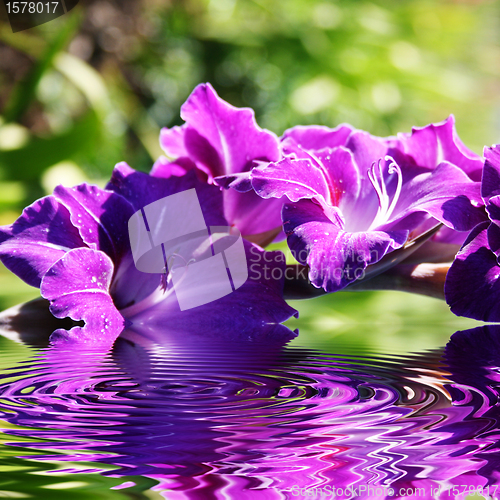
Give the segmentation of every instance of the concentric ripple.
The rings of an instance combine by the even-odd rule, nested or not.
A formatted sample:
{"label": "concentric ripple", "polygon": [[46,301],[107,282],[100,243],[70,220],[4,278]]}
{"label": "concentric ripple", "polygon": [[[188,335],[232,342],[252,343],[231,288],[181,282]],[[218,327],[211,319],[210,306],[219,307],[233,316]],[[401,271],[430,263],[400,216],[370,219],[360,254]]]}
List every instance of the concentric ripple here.
{"label": "concentric ripple", "polygon": [[[262,498],[297,498],[296,492],[329,486],[346,491],[350,488],[383,486],[393,488],[392,499],[404,488],[452,488],[455,484],[475,487],[495,486],[500,455],[496,379],[499,371],[492,346],[492,330],[484,329],[477,334],[457,334],[444,351],[429,352],[403,358],[349,357],[262,344],[231,344],[212,341],[167,339],[161,345],[129,339],[119,342],[112,353],[74,352],[50,348],[41,350],[34,358],[2,372],[0,382],[0,417],[17,426],[7,431],[13,436],[11,444],[37,451],[24,457],[42,460],[92,461],[115,466],[114,476],[140,475],[155,478],[170,496],[183,492],[190,498],[236,498],[244,490],[260,492]],[[486,366],[482,346],[487,343],[490,358]],[[463,356],[469,362],[467,375],[463,376]],[[439,497],[430,493],[419,498]]]}

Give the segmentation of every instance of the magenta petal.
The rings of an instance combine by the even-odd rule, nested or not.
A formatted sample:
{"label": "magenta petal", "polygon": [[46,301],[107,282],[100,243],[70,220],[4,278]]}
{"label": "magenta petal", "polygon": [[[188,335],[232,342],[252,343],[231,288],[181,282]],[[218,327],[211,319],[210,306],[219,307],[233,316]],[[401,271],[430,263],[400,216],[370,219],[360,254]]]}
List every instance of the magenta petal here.
{"label": "magenta petal", "polygon": [[447,302],[452,312],[460,316],[464,316],[483,321],[500,322],[500,269],[495,254],[488,248],[488,222],[483,222],[472,230],[464,245],[456,257],[446,277],[445,292]]}
{"label": "magenta petal", "polygon": [[176,158],[189,156],[188,155],[184,142],[185,131],[188,126],[189,125],[185,124],[182,126],[175,126],[170,129],[163,128],[160,133],[160,146],[170,158],[174,159]]}
{"label": "magenta petal", "polygon": [[160,156],[155,162],[151,170],[150,175],[155,177],[159,177],[168,178],[172,176],[177,176],[177,177],[185,175],[189,171],[197,166],[188,158],[183,157],[179,158],[174,162],[170,162],[165,156]]}
{"label": "magenta petal", "polygon": [[84,184],[71,188],[59,186],[54,190],[54,197],[59,201],[70,211],[72,224],[77,227],[84,242],[92,249],[101,250],[111,257],[112,261],[117,265],[125,253],[130,251],[128,231],[128,221],[134,212],[132,205],[123,197],[113,192],[104,190],[92,185]]}
{"label": "magenta petal", "polygon": [[351,152],[347,149],[343,147],[339,147],[332,150],[328,149],[316,152],[315,156],[319,159],[325,170],[332,204],[340,207],[346,217],[350,208],[354,208],[356,200],[360,192],[362,176],[358,170]]}
{"label": "magenta petal", "polygon": [[342,124],[333,129],[325,126],[319,126],[315,125],[309,126],[296,126],[285,131],[283,135],[283,140],[287,139],[291,139],[299,146],[304,149],[316,151],[327,148],[331,149],[339,146],[343,146],[354,129],[349,124]]}
{"label": "magenta petal", "polygon": [[281,226],[281,214],[282,200],[266,200],[257,195],[252,189],[251,172],[244,172],[226,176],[222,176],[215,179],[216,184],[226,189],[223,194],[226,219],[236,226],[243,235],[247,236],[262,233],[273,230]]}
{"label": "magenta petal", "polygon": [[326,201],[329,197],[327,181],[322,171],[308,160],[295,160],[291,158],[286,158],[276,163],[272,163],[266,167],[253,169],[251,175],[252,185],[256,193],[263,198],[280,198],[286,195],[290,201],[296,201],[306,198],[322,198]]}
{"label": "magenta petal", "polygon": [[260,233],[264,233],[281,227],[281,209],[283,202],[281,199],[275,200],[266,200],[261,198],[254,192],[241,193],[231,190],[224,191],[224,203],[226,219],[230,221],[232,225],[235,225],[244,236],[256,235]]}
{"label": "magenta petal", "polygon": [[407,239],[408,231],[385,232],[381,231],[371,231],[351,233],[344,231],[341,224],[332,222],[325,214],[322,208],[310,200],[302,200],[293,204],[286,204],[283,211],[284,229],[288,236],[288,244],[295,258],[303,264],[309,265],[310,269],[309,277],[312,283],[328,292],[338,291],[355,281],[364,277],[364,272],[368,265],[378,262],[386,253],[402,246]]}
{"label": "magenta petal", "polygon": [[6,267],[30,285],[39,287],[42,277],[53,264],[70,249],[85,246],[77,228],[72,225],[69,211],[51,195],[36,201],[25,209],[22,214],[12,225],[0,227],[0,258]]}
{"label": "magenta petal", "polygon": [[413,128],[411,134],[399,134],[399,138],[405,153],[413,157],[417,165],[431,169],[443,161],[447,161],[457,166],[468,175],[468,177],[475,181],[480,181],[483,164],[482,159],[466,147],[461,141],[456,133],[453,114],[449,118],[442,122],[435,124],[431,124],[421,128]]}
{"label": "magenta petal", "polygon": [[[181,109],[181,117],[186,121],[186,125],[171,132],[166,130],[162,131],[161,143],[167,153],[173,157],[188,156],[196,162],[198,166],[213,178],[222,175],[236,173],[250,170],[255,160],[268,161],[276,161],[279,157],[278,141],[276,136],[270,132],[262,129],[256,124],[253,110],[246,108],[239,109],[232,106],[221,99],[210,84],[202,84],[197,86]],[[182,136],[186,153],[182,150],[181,138]]]}
{"label": "magenta petal", "polygon": [[42,279],[41,288],[41,295],[51,302],[50,310],[55,317],[62,318],[69,317],[76,321],[83,320],[86,324],[82,327],[77,326],[68,331],[59,329],[52,334],[51,340],[54,344],[65,343],[79,343],[87,345],[100,345],[108,347],[112,345],[125,326],[125,320],[117,310],[109,293],[109,289],[113,272],[113,262],[105,253],[87,248],[77,248],[69,251],[50,268]]}
{"label": "magenta petal", "polygon": [[424,211],[447,226],[459,231],[469,231],[476,225],[486,219],[480,194],[480,188],[479,183],[471,181],[458,167],[447,162],[443,162],[432,171],[422,173],[403,183],[401,194],[390,221],[380,228],[389,229],[395,221],[400,220],[415,212]]}

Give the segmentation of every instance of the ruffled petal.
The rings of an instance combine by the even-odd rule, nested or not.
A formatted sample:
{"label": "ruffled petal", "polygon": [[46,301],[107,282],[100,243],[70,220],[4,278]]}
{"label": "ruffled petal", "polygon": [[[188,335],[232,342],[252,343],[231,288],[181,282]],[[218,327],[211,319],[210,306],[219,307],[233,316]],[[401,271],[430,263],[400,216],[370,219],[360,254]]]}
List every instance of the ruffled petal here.
{"label": "ruffled petal", "polygon": [[401,142],[401,146],[404,152],[413,157],[417,165],[432,170],[443,161],[447,161],[455,165],[465,172],[469,178],[475,181],[480,181],[483,164],[482,159],[466,147],[459,138],[456,132],[454,118],[452,114],[448,119],[436,124],[431,124],[421,128],[414,127],[411,134],[399,134],[398,138]]}
{"label": "ruffled petal", "polygon": [[325,126],[310,125],[312,126],[296,126],[285,131],[283,135],[283,140],[290,139],[298,146],[303,149],[317,151],[327,148],[331,149],[340,146],[344,146],[349,136],[355,130],[349,124],[342,124],[333,129]]}
{"label": "ruffled petal", "polygon": [[12,225],[0,227],[0,257],[5,266],[31,286],[40,287],[42,278],[49,268],[70,249],[86,246],[77,229],[72,223],[70,213],[67,208],[52,196],[48,196],[37,201],[25,209],[22,214]]}
{"label": "ruffled petal", "polygon": [[175,126],[169,129],[167,128],[163,128],[160,133],[160,146],[171,159],[174,159],[188,156],[184,141],[186,129],[189,125],[185,124],[181,126]]}
{"label": "ruffled petal", "polygon": [[48,270],[41,282],[41,295],[51,302],[50,309],[53,315],[58,318],[69,317],[75,321],[85,321],[85,326],[75,326],[69,331],[61,329],[55,330],[51,336],[51,342],[55,344],[70,343],[110,347],[118,336],[125,326],[125,320],[116,308],[109,293],[109,289],[113,273],[113,262],[105,253],[87,248],[79,248],[68,251]]}
{"label": "ruffled petal", "polygon": [[277,161],[279,157],[278,139],[273,133],[262,129],[256,124],[253,110],[249,108],[235,108],[221,99],[210,84],[202,84],[197,86],[181,109],[181,117],[186,121],[186,125],[169,130],[163,129],[160,142],[167,155],[174,157],[187,156],[195,161],[198,166],[213,178],[222,175],[247,171],[251,169],[255,161]]}

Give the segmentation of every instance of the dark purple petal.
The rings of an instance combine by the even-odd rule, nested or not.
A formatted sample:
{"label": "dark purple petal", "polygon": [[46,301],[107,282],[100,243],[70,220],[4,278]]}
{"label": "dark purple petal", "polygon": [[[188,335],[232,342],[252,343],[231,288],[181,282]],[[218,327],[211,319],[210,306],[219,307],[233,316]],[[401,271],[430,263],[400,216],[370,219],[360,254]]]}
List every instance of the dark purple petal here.
{"label": "dark purple petal", "polygon": [[333,129],[323,126],[297,126],[285,131],[283,135],[283,140],[292,139],[294,143],[303,149],[316,151],[327,148],[331,149],[340,146],[344,146],[349,136],[354,130],[349,124],[342,124]]}
{"label": "dark purple petal", "polygon": [[245,241],[245,247],[249,272],[249,278],[240,288],[226,296],[207,304],[184,311],[180,310],[174,294],[167,292],[164,300],[145,310],[127,317],[132,322],[134,330],[138,328],[144,333],[144,328],[159,328],[166,331],[189,332],[197,332],[202,335],[251,340],[254,331],[267,325],[276,325],[298,314],[296,310],[290,307],[283,299],[283,292],[286,264],[284,255],[280,252],[266,252],[257,246]]}
{"label": "dark purple petal", "polygon": [[244,193],[248,192],[252,190],[251,176],[251,172],[243,172],[225,176],[221,176],[214,179],[214,183],[219,186],[225,189],[233,189],[240,193]]}
{"label": "dark purple petal", "polygon": [[0,258],[6,267],[30,285],[39,287],[42,278],[49,268],[70,249],[86,246],[76,227],[72,224],[69,211],[51,195],[36,201],[25,209],[20,217],[12,225],[0,227]]}
{"label": "dark purple petal", "polygon": [[473,229],[455,259],[447,275],[445,286],[445,293],[447,302],[452,312],[460,316],[464,316],[479,320],[495,322],[500,321],[500,269],[495,255],[488,246],[488,222],[483,222]]}
{"label": "dark purple petal", "polygon": [[160,143],[168,155],[174,157],[187,156],[194,160],[198,166],[213,178],[222,175],[247,171],[251,169],[255,161],[277,161],[279,157],[278,139],[273,133],[263,130],[256,124],[253,110],[246,108],[238,109],[220,99],[210,84],[200,84],[193,92],[181,108],[181,116],[186,122],[185,126],[170,131],[163,129]]}
{"label": "dark purple petal", "polygon": [[54,191],[54,197],[69,210],[71,222],[78,229],[83,240],[88,247],[97,250],[101,250],[109,256],[116,266],[120,261],[124,254],[130,251],[130,246],[128,232],[128,221],[135,211],[130,203],[120,195],[110,191],[106,191],[96,186],[83,184],[72,188],[58,186]]}
{"label": "dark purple petal", "polygon": [[490,224],[487,231],[487,235],[488,247],[495,255],[497,259],[497,262],[499,262],[500,256],[500,229],[497,224]]}
{"label": "dark purple petal", "polygon": [[364,277],[364,271],[368,265],[378,262],[386,253],[402,246],[408,237],[408,231],[398,231],[392,232],[372,231],[351,233],[344,231],[341,222],[334,223],[326,216],[322,208],[310,200],[302,200],[293,204],[285,204],[283,211],[284,228],[288,238],[288,244],[294,256],[300,263],[309,265],[310,269],[309,277],[312,283],[328,292],[338,291],[355,281]]}
{"label": "dark purple petal", "polygon": [[222,193],[217,186],[209,185],[199,180],[195,171],[190,171],[180,177],[172,176],[168,178],[154,177],[142,172],[135,171],[125,163],[120,163],[115,167],[111,179],[106,188],[119,194],[131,203],[135,210],[139,210],[145,206],[164,197],[190,189],[195,188],[201,205],[205,220],[208,226],[226,226],[227,222],[222,212]]}
{"label": "dark purple petal", "polygon": [[482,159],[466,147],[461,141],[456,133],[453,114],[449,118],[442,122],[435,124],[431,124],[421,128],[413,128],[411,134],[399,134],[398,137],[401,142],[402,149],[407,154],[413,157],[418,166],[429,168],[431,170],[443,161],[447,161],[455,165],[468,175],[468,177],[475,181],[480,181],[483,164]]}
{"label": "dark purple petal", "polygon": [[[164,197],[190,189],[195,187],[207,226],[228,226],[222,211],[222,194],[219,188],[199,180],[195,170],[191,170],[181,177],[173,176],[166,178],[154,177],[142,172],[138,172],[129,167],[126,163],[120,163],[115,168],[107,188],[122,196],[131,203],[135,211],[140,209],[147,205]],[[120,309],[131,306],[149,295],[159,286],[161,275],[143,273],[137,270],[129,253],[115,272],[115,278],[111,288],[111,292],[116,304]]]}
{"label": "dark purple petal", "polygon": [[125,326],[125,320],[117,310],[109,293],[109,289],[113,272],[113,262],[105,253],[87,248],[77,248],[69,251],[50,268],[42,279],[41,288],[41,295],[51,302],[50,310],[55,317],[60,318],[69,317],[76,321],[82,320],[86,323],[83,327],[77,326],[68,331],[60,329],[54,331],[51,337],[51,342],[55,344],[68,343],[91,345],[111,346]]}
{"label": "dark purple petal", "polygon": [[481,190],[481,194],[487,206],[492,197],[500,195],[500,145],[497,145],[490,148],[485,148],[484,151],[485,160],[482,178]]}
{"label": "dark purple petal", "polygon": [[497,196],[490,197],[488,201],[487,200],[486,211],[489,219],[497,225],[500,225],[500,195],[495,195]]}

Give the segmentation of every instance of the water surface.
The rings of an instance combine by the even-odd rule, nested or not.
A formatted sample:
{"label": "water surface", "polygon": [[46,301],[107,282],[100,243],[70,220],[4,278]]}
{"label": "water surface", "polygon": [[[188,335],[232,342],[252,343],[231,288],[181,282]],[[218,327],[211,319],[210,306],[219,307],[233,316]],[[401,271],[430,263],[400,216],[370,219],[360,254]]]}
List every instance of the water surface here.
{"label": "water surface", "polygon": [[0,467],[5,472],[0,495],[13,492],[34,497],[67,498],[68,490],[76,498],[193,498],[326,498],[349,498],[355,495],[365,498],[410,498],[419,487],[418,498],[457,498],[456,492],[482,491],[496,497],[500,466],[498,404],[500,352],[498,327],[484,327],[454,334],[447,346],[413,354],[341,354],[265,341],[245,342],[169,335],[154,343],[132,332],[119,341],[112,352],[74,351],[47,347],[27,348],[3,339],[0,387],[0,412],[3,423]]}

